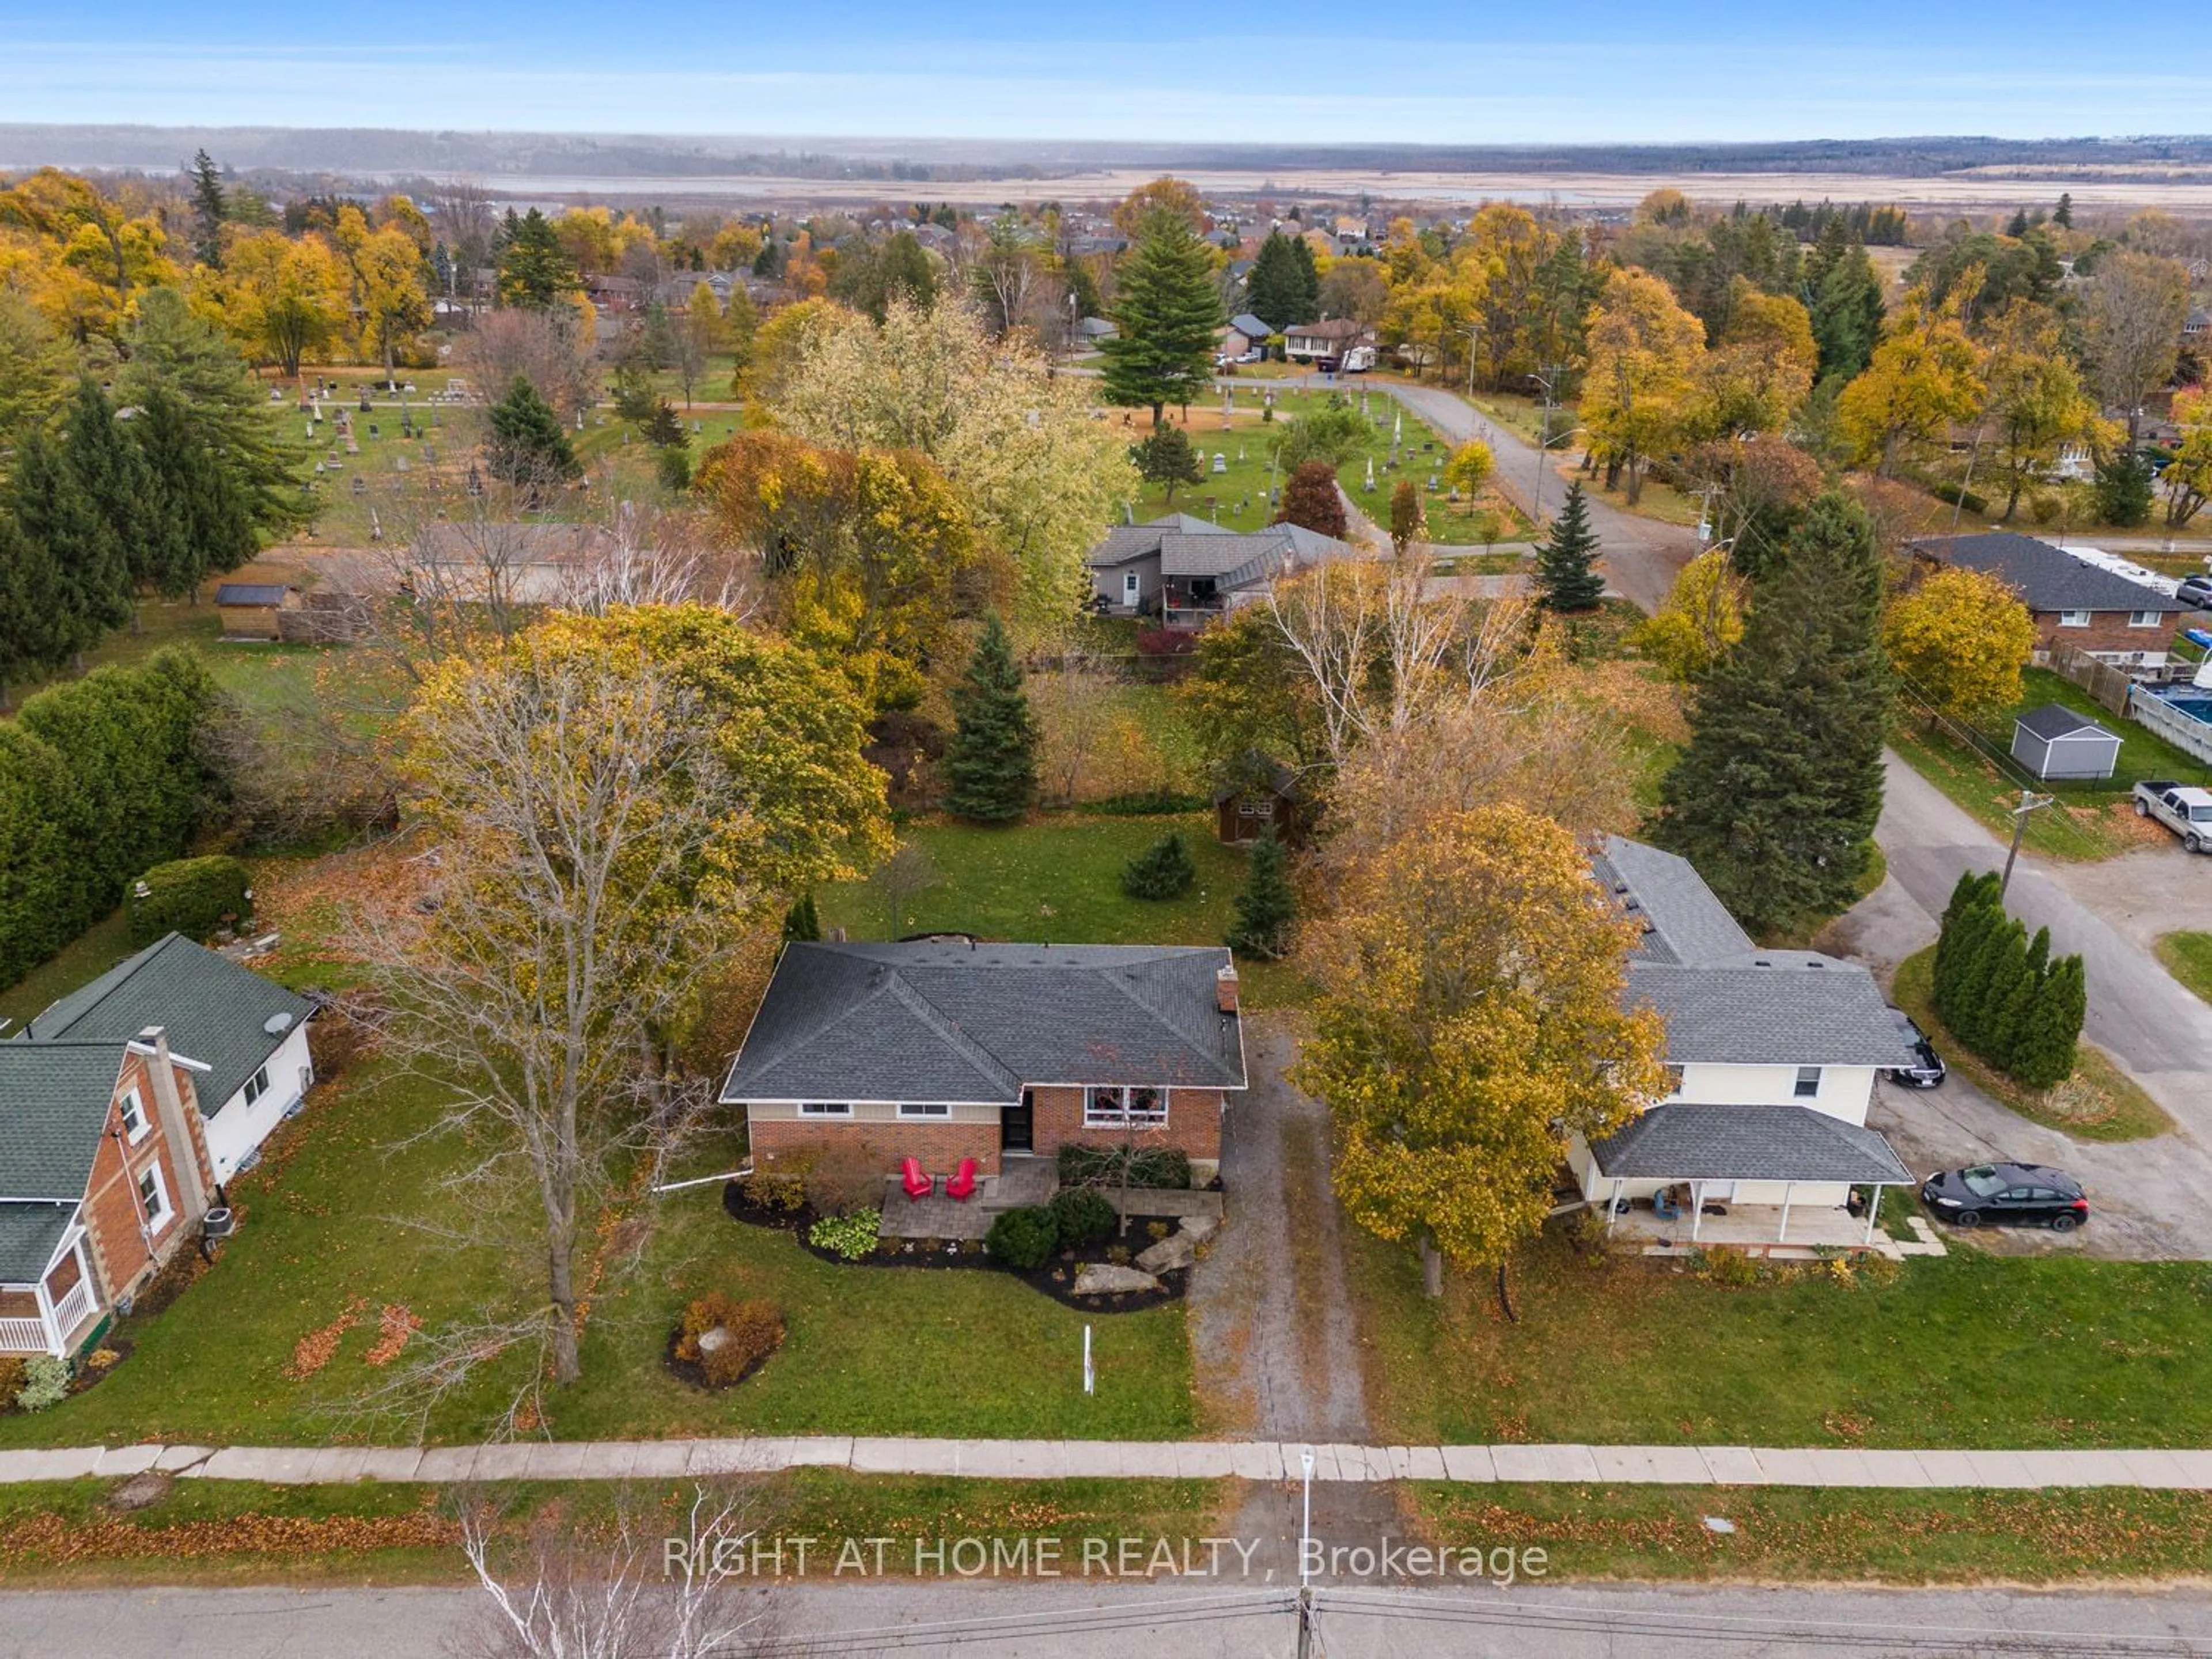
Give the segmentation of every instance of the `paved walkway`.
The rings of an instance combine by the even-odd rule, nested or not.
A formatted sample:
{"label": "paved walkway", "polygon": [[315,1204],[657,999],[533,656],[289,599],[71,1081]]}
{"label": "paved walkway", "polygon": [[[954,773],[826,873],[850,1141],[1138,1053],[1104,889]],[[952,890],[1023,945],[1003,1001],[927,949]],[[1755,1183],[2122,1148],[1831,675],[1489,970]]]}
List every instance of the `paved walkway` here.
{"label": "paved walkway", "polygon": [[[0,1450],[0,1484],[122,1477],[157,1470],[184,1477],[278,1484],[667,1479],[827,1467],[859,1473],[997,1479],[1236,1479],[1261,1483],[1298,1480],[1304,1447],[1295,1442],[1130,1442],[804,1437],[638,1442],[522,1443],[438,1449],[134,1446]],[[1412,1480],[1559,1484],[1823,1486],[1902,1489],[2089,1487],[2212,1490],[2212,1449],[2000,1450],[1575,1445],[1371,1446],[1314,1444],[1316,1482],[1373,1485]]]}

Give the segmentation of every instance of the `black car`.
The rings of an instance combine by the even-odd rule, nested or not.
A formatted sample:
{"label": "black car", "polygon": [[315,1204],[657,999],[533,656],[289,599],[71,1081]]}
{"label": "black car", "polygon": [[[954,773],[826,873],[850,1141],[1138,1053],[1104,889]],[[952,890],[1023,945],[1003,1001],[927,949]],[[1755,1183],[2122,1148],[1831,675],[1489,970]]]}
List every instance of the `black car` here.
{"label": "black car", "polygon": [[1886,1073],[1892,1081],[1915,1089],[1931,1089],[1943,1083],[1948,1074],[1945,1064],[1926,1035],[1909,1016],[1894,1010],[1903,1034],[1917,1059],[1913,1066],[1890,1069]]}
{"label": "black car", "polygon": [[2062,1171],[2045,1166],[2007,1163],[1974,1166],[1931,1176],[1921,1188],[1922,1201],[1940,1218],[1961,1227],[2000,1224],[2043,1223],[2056,1231],[2070,1232],[2088,1218],[2089,1206],[2081,1185]]}

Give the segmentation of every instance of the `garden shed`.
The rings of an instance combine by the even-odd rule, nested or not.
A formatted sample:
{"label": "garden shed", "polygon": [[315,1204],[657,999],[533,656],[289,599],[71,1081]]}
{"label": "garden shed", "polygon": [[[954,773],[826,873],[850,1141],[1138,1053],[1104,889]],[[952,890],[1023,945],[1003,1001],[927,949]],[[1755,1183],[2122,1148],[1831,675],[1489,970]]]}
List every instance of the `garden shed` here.
{"label": "garden shed", "polygon": [[2016,717],[2011,754],[2038,778],[2047,780],[2094,780],[2111,778],[2116,769],[2121,743],[2119,736],[2089,717],[2054,702]]}
{"label": "garden shed", "polygon": [[282,583],[227,582],[219,584],[215,599],[225,641],[276,641],[279,636],[278,612],[295,607],[301,602],[298,588]]}

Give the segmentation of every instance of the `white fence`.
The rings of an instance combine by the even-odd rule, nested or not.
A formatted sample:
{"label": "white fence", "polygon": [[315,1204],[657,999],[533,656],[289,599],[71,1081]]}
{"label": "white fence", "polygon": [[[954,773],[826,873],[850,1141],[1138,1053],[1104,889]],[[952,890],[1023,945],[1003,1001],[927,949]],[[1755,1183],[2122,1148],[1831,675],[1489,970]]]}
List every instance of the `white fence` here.
{"label": "white fence", "polygon": [[2212,763],[2212,726],[2179,711],[2155,696],[2138,689],[2130,702],[2133,718],[2186,752],[2209,763]]}

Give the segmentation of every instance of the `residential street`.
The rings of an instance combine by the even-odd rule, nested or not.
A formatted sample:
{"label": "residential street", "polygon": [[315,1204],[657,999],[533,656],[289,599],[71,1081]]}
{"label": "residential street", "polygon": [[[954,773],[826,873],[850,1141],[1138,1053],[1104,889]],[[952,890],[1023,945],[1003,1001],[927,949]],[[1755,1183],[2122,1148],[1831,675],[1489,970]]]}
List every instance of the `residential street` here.
{"label": "residential street", "polygon": [[[1692,1658],[1722,1651],[1756,1659],[1906,1656],[2212,1656],[2212,1596],[2200,1589],[2101,1592],[1834,1590],[1639,1586],[1335,1589],[1322,1584],[1316,1650],[1335,1659],[1504,1659]],[[901,1653],[1055,1659],[1119,1659],[1131,1653],[1169,1653],[1196,1659],[1291,1659],[1297,1635],[1282,1586],[1244,1585],[1233,1577],[1103,1584],[1079,1580],[814,1584],[790,1593],[784,1617],[793,1656]],[[473,1589],[348,1588],[301,1589],[111,1589],[0,1595],[0,1659],[102,1659],[161,1654],[170,1659],[412,1659],[441,1652],[474,1618],[481,1600]]]}
{"label": "residential street", "polygon": [[[2088,973],[2087,1037],[2112,1054],[2175,1119],[2178,1133],[2153,1141],[2108,1145],[2075,1140],[2014,1115],[1954,1074],[1941,1089],[1923,1093],[1883,1086],[1875,1120],[1919,1170],[1996,1156],[2059,1164],[2085,1181],[2097,1209],[2092,1225],[2071,1242],[2024,1230],[1990,1237],[2008,1249],[2063,1249],[2123,1255],[2212,1257],[2212,1232],[2200,1224],[2204,1192],[2212,1189],[2212,1091],[2206,1087],[2208,1057],[2212,1057],[2212,1010],[2172,979],[2150,953],[2148,939],[2167,927],[2203,924],[2212,913],[2212,861],[2155,848],[2101,865],[2070,865],[2021,856],[2007,900],[2029,927],[2049,926],[2055,951],[2082,953]],[[1885,884],[1835,925],[1828,942],[1885,971],[1936,938],[1937,918],[1962,870],[2001,868],[2005,849],[1992,835],[1893,754],[1887,760],[1886,806],[1876,835],[1889,860]]]}

